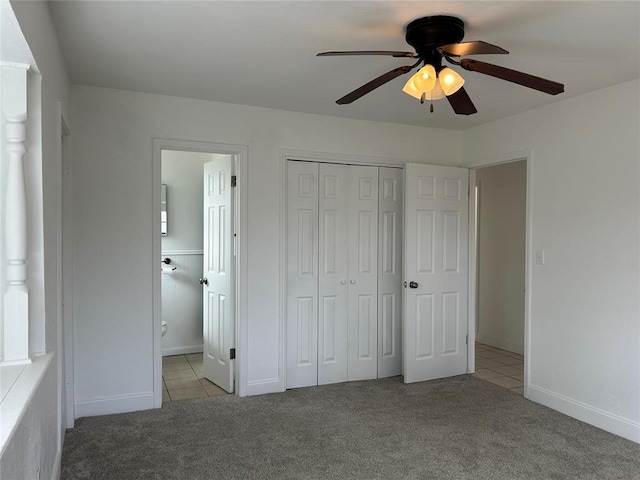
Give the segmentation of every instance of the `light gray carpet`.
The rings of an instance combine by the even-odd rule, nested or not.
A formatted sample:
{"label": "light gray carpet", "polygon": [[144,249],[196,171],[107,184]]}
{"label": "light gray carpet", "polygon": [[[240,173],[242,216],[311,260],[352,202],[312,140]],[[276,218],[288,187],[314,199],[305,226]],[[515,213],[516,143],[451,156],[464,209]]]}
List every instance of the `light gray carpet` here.
{"label": "light gray carpet", "polygon": [[531,402],[514,393],[473,377],[464,376],[405,386],[399,378],[315,387],[256,397],[240,398],[231,395],[170,403],[158,410],[81,419],[66,434],[62,464],[62,479],[368,479],[489,479],[576,479],[585,480],[640,479],[640,446]]}

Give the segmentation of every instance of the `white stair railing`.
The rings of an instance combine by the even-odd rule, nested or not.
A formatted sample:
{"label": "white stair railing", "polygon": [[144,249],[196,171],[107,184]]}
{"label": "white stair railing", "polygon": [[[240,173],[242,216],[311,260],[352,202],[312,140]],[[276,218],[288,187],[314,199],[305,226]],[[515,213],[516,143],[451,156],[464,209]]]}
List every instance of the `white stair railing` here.
{"label": "white stair railing", "polygon": [[27,84],[28,66],[9,64],[1,64],[2,84],[2,110],[6,123],[5,131],[7,163],[7,174],[4,235],[6,258],[6,283],[3,301],[4,308],[3,329],[3,357],[2,365],[12,365],[30,363],[29,352],[29,298],[27,261],[28,255],[27,204],[26,186],[23,159],[26,152],[27,126]]}

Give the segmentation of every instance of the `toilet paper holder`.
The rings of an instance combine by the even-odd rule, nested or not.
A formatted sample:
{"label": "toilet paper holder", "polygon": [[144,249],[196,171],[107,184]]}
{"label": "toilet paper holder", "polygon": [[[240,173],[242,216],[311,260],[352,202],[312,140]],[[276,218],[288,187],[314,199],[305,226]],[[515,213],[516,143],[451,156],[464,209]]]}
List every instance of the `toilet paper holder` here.
{"label": "toilet paper holder", "polygon": [[168,268],[164,266],[166,265],[170,265],[172,261],[171,260],[170,258],[166,257],[165,258],[161,260],[162,268],[161,266],[161,271],[164,273],[170,273],[176,270],[178,268],[175,266]]}

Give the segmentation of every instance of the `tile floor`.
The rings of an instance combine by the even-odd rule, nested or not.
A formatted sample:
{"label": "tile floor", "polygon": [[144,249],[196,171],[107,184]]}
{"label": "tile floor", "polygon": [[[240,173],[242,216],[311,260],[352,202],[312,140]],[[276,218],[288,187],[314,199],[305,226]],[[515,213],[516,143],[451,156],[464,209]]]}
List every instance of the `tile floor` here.
{"label": "tile floor", "polygon": [[476,343],[476,367],[475,376],[489,382],[510,390],[518,394],[523,395],[524,375],[524,361],[522,355],[503,350],[483,344]]}
{"label": "tile floor", "polygon": [[203,359],[202,353],[196,354],[180,355],[163,357],[163,365],[162,369],[163,385],[162,400],[165,402],[198,398],[203,398],[218,395],[227,395],[226,391],[204,378]]}

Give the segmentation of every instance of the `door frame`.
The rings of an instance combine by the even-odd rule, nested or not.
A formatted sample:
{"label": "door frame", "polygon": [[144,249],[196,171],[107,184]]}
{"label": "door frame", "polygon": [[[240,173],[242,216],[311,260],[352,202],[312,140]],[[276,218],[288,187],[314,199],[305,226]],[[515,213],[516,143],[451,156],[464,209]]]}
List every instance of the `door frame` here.
{"label": "door frame", "polygon": [[[56,194],[57,216],[56,220],[57,230],[56,238],[57,242],[56,258],[57,272],[57,290],[56,295],[57,315],[58,359],[59,389],[58,400],[60,404],[58,409],[59,419],[59,425],[64,435],[65,428],[73,428],[75,421],[74,375],[74,357],[73,292],[71,249],[71,166],[69,138],[70,134],[69,123],[63,110],[62,102],[57,102],[58,130],[58,158],[56,172],[57,190]],[[64,440],[60,439],[60,450]]]}
{"label": "door frame", "polygon": [[[279,219],[280,227],[280,270],[279,274],[280,282],[279,320],[278,324],[279,332],[279,361],[278,374],[280,382],[280,391],[286,391],[286,348],[287,286],[287,187],[287,169],[288,161],[303,161],[325,163],[400,168],[404,170],[406,163],[415,163],[416,159],[403,159],[322,152],[291,149],[280,149],[280,215]],[[264,393],[259,391],[252,391],[252,394]]]}
{"label": "door frame", "polygon": [[235,297],[236,315],[236,357],[234,369],[235,394],[244,397],[247,393],[247,375],[248,327],[247,305],[248,291],[247,287],[248,279],[247,250],[248,238],[247,234],[248,192],[248,147],[243,145],[159,138],[153,138],[152,172],[152,246],[150,260],[152,267],[152,309],[153,385],[154,407],[159,409],[162,405],[161,299],[161,237],[160,230],[161,174],[161,150],[200,152],[231,155],[235,157],[235,174],[237,178],[237,185],[234,198],[236,202],[235,209],[238,226],[236,268],[236,293]]}
{"label": "door frame", "polygon": [[525,247],[525,281],[524,316],[524,397],[528,399],[528,393],[530,374],[531,337],[530,333],[531,303],[532,219],[532,186],[534,159],[533,150],[524,150],[472,161],[465,166],[470,171],[469,186],[470,190],[469,203],[469,319],[468,330],[469,334],[468,363],[468,373],[475,373],[475,350],[477,307],[477,217],[477,199],[475,194],[476,176],[476,169],[525,160],[527,164],[526,179]]}

